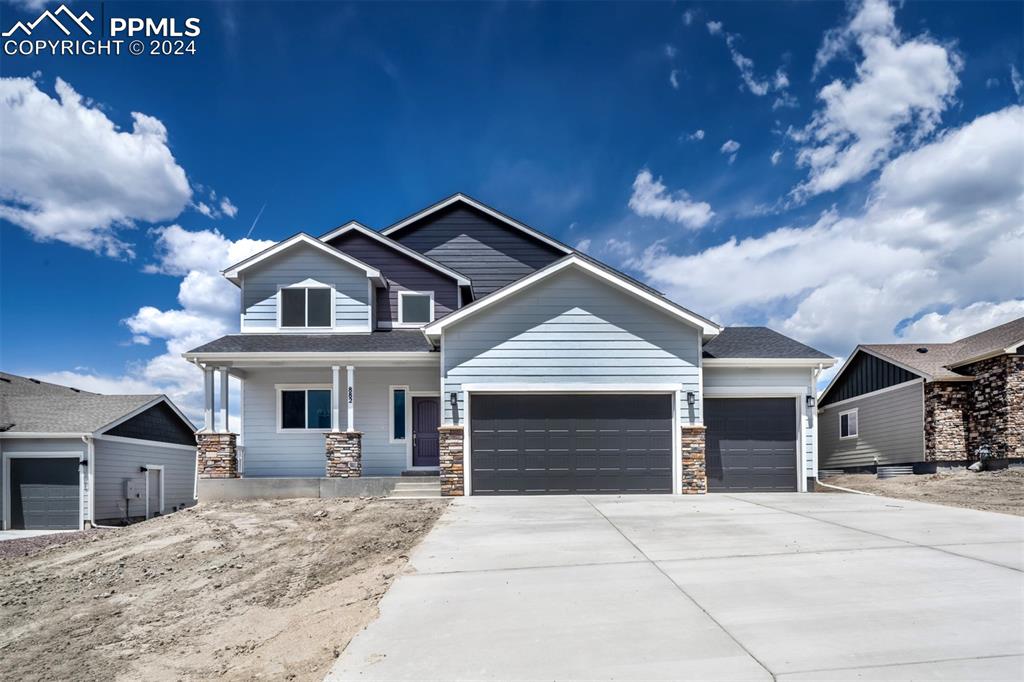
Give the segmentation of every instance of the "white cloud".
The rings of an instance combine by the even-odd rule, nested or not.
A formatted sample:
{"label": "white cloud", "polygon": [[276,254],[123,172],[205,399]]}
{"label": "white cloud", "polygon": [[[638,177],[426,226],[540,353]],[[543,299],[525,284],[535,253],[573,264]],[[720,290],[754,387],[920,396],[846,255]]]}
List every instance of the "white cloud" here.
{"label": "white cloud", "polygon": [[780,67],[776,72],[773,82],[773,85],[776,90],[782,90],[787,89],[790,83],[787,75],[784,70]]}
{"label": "white cloud", "polygon": [[234,218],[237,215],[238,209],[231,201],[228,197],[224,197],[220,204],[220,209],[223,214],[230,218]]}
{"label": "white cloud", "polygon": [[997,87],[1001,84],[998,78],[991,77],[986,80],[985,85],[987,89],[992,89]]}
{"label": "white cloud", "polygon": [[666,44],[664,47],[665,56],[671,59],[675,58],[678,52],[676,47],[670,44]]}
{"label": "white cloud", "polygon": [[669,80],[672,88],[678,90],[679,86],[678,76],[679,72],[678,69],[673,69],[670,71]]}
{"label": "white cloud", "polygon": [[169,148],[166,127],[157,119],[138,112],[132,113],[132,132],[121,131],[98,107],[81,97],[66,81],[56,79],[55,98],[39,89],[35,81],[27,78],[0,78],[0,217],[24,229],[41,242],[55,240],[111,256],[132,257],[133,247],[122,238],[124,231],[139,222],[153,222],[175,218],[189,202],[192,193],[184,170],[179,166]]}
{"label": "white cloud", "polygon": [[730,240],[692,255],[675,255],[659,242],[630,263],[657,286],[679,301],[725,323],[765,323],[832,353],[847,352],[855,343],[900,340],[900,325],[924,315],[911,330],[939,323],[927,314],[944,309],[949,328],[984,325],[998,315],[1009,315],[1019,308],[1024,290],[1024,122],[1024,107],[1014,106],[981,117],[889,162],[875,183],[865,210],[847,217],[830,210],[811,226],[785,226],[758,237]]}
{"label": "white cloud", "polygon": [[682,18],[684,25],[689,26],[694,22],[695,14],[693,10],[688,9],[682,13]]}
{"label": "white cloud", "polygon": [[710,35],[717,35],[721,34],[723,25],[722,22],[716,21],[709,21],[705,24]]}
{"label": "white cloud", "polygon": [[613,238],[608,238],[605,243],[605,251],[621,258],[627,258],[633,254],[633,247],[629,242]]}
{"label": "white cloud", "polygon": [[794,190],[793,195],[799,199],[834,190],[878,168],[905,143],[918,144],[934,131],[942,113],[951,103],[959,82],[957,74],[962,66],[960,58],[950,49],[925,36],[904,40],[896,26],[892,8],[883,0],[865,0],[845,26],[827,33],[816,60],[816,69],[821,68],[855,43],[864,58],[857,65],[855,78],[847,85],[838,78],[822,88],[817,95],[822,104],[809,123],[794,139],[807,142],[797,155],[799,165],[809,168],[809,178]]}
{"label": "white cloud", "polygon": [[908,341],[948,342],[960,339],[1024,316],[1024,300],[1011,300],[998,303],[985,301],[974,303],[965,307],[954,308],[942,314],[935,312],[924,315],[901,330],[901,337]]}
{"label": "white cloud", "polygon": [[1024,79],[1014,63],[1010,65],[1011,82],[1015,93],[1019,98],[1024,97]]}
{"label": "white cloud", "polygon": [[689,139],[696,140],[703,140],[705,136],[705,131],[702,129],[698,129],[688,136]]}
{"label": "white cloud", "polygon": [[649,170],[643,169],[637,175],[633,184],[633,192],[628,205],[639,216],[670,220],[691,229],[699,229],[708,223],[714,215],[709,203],[692,201],[684,191],[670,193],[660,179],[655,180]]}
{"label": "white cloud", "polygon": [[729,139],[720,147],[720,153],[724,154],[729,156],[729,163],[732,164],[736,159],[737,153],[741,146],[742,145],[735,140]]}
{"label": "white cloud", "polygon": [[745,87],[748,91],[757,96],[764,96],[773,90],[780,93],[773,106],[773,110],[782,106],[796,106],[796,99],[785,91],[790,84],[788,76],[782,67],[777,69],[773,78],[763,78],[756,75],[754,61],[739,51],[738,44],[742,39],[740,35],[724,31],[723,23],[715,21],[710,21],[706,24],[710,34],[723,36],[733,62],[739,71],[742,83],[741,90]]}
{"label": "white cloud", "polygon": [[578,242],[575,248],[579,251],[585,253],[589,253],[592,245],[592,240],[589,238],[584,238]]}
{"label": "white cloud", "polygon": [[783,153],[779,150],[777,150],[772,153],[771,158],[771,162],[773,166],[777,166],[780,161]]}

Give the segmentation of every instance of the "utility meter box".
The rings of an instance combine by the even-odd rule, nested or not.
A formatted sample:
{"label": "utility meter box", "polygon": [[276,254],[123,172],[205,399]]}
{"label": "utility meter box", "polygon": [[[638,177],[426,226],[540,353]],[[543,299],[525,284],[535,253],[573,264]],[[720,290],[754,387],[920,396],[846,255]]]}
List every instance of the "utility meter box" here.
{"label": "utility meter box", "polygon": [[124,479],[124,495],[125,499],[134,500],[141,500],[144,498],[145,490],[145,486],[143,482],[136,479]]}

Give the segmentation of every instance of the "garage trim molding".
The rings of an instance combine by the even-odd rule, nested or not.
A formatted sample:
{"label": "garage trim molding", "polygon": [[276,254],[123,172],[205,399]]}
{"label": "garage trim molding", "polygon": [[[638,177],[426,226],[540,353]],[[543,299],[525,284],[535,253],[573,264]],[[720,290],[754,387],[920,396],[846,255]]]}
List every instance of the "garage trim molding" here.
{"label": "garage trim molding", "polygon": [[463,496],[472,496],[472,490],[471,395],[477,393],[523,394],[539,393],[562,394],[663,394],[672,398],[672,495],[681,494],[680,447],[680,433],[681,423],[679,411],[679,404],[681,396],[681,384],[550,384],[497,383],[493,384],[463,384],[463,395],[464,413],[461,420],[463,428]]}
{"label": "garage trim molding", "polygon": [[[704,388],[706,398],[792,398],[797,401],[796,418],[796,449],[798,478],[797,485],[797,492],[807,492],[807,475],[805,457],[804,423],[806,419],[806,403],[805,396],[809,394],[810,386],[768,386],[764,387],[708,387]],[[813,429],[816,435],[816,423]]]}
{"label": "garage trim molding", "polygon": [[144,466],[146,470],[145,480],[146,496],[146,520],[152,517],[149,506],[150,492],[150,471],[159,471],[159,513],[163,515],[165,507],[165,469],[164,465],[145,464]]}
{"label": "garage trim molding", "polygon": [[[2,452],[3,482],[2,490],[3,516],[3,525],[5,531],[11,527],[11,509],[10,490],[11,486],[10,469],[10,459],[69,459],[73,458],[81,462],[84,454],[80,451],[66,451],[64,452],[18,452],[14,453]],[[78,508],[79,525],[78,529],[83,530],[85,521],[83,501],[81,497],[84,493],[83,467],[79,463],[79,489],[80,493]]]}

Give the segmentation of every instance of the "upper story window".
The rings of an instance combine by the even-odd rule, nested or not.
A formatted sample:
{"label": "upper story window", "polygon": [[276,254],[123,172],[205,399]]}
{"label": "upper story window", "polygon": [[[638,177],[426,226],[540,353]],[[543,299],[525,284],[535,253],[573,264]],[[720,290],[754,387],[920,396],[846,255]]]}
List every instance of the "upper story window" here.
{"label": "upper story window", "polygon": [[850,411],[839,413],[840,424],[840,438],[856,438],[858,435],[858,411],[855,409]]}
{"label": "upper story window", "polygon": [[329,328],[333,326],[333,290],[327,286],[297,286],[280,289],[280,327],[285,328]]}
{"label": "upper story window", "polygon": [[400,291],[398,295],[398,324],[408,326],[413,326],[427,324],[434,320],[433,292]]}

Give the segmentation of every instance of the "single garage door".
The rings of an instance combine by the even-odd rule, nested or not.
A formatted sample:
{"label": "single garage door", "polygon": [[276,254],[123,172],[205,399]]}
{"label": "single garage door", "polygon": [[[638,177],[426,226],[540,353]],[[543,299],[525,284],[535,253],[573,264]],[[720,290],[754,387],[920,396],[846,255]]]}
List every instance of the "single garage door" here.
{"label": "single garage door", "polygon": [[672,397],[668,395],[606,394],[567,395],[538,394],[496,395],[482,394],[471,396],[471,486],[474,494],[670,493],[672,489]]}
{"label": "single garage door", "polygon": [[32,530],[78,529],[80,515],[78,458],[10,458],[10,492],[12,528]]}
{"label": "single garage door", "polygon": [[796,401],[792,398],[760,398],[756,399],[704,399],[706,434],[706,462],[709,491],[797,491],[797,446]]}

